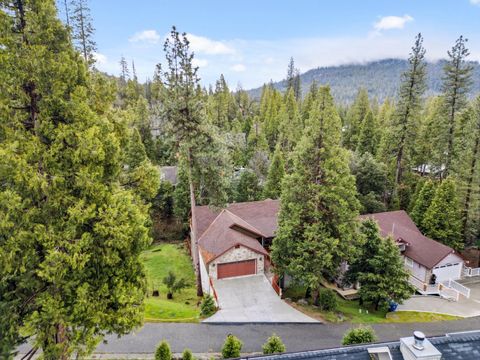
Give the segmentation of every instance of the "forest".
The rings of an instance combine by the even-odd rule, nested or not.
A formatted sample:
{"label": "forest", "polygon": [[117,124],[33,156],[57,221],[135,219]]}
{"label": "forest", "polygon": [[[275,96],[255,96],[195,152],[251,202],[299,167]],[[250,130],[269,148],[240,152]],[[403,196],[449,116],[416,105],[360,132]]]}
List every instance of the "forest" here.
{"label": "forest", "polygon": [[[231,89],[222,74],[212,87],[202,84],[186,34],[173,27],[164,44],[165,59],[159,59],[151,81],[140,83],[132,60],[119,59],[120,77],[107,76],[96,69],[94,29],[86,0],[58,1],[67,16],[60,20],[54,0],[0,1],[0,279],[0,357],[10,358],[17,346],[35,334],[30,359],[39,348],[47,359],[65,359],[90,353],[106,333],[125,334],[141,324],[146,274],[138,256],[152,241],[152,221],[175,220],[182,224],[186,236],[191,206],[197,204],[221,208],[227,203],[281,198],[278,235],[272,248],[272,257],[279,270],[286,268],[313,284],[326,271],[333,272],[342,258],[355,256],[358,214],[406,209],[424,234],[459,250],[480,244],[480,96],[470,97],[473,81],[467,41],[462,35],[446,52],[439,95],[427,96],[428,71],[421,33],[413,41],[407,67],[400,77],[397,97],[378,102],[363,88],[351,83],[357,95],[350,105],[333,98],[329,84],[313,82],[305,92],[293,59],[286,66],[285,90],[281,92],[270,84],[263,85],[258,101],[242,88]],[[177,186],[160,180],[158,166],[178,166]],[[296,258],[285,258],[284,254],[296,254]]]}

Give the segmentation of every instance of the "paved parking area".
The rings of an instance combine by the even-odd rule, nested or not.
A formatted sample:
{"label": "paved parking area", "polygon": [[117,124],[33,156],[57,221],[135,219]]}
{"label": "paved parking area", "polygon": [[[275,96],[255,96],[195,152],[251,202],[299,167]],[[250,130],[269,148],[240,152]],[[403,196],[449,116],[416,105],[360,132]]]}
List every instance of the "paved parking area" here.
{"label": "paved parking area", "polygon": [[218,280],[214,281],[214,286],[218,296],[220,309],[211,317],[202,322],[206,323],[315,323],[319,321],[309,317],[284,302],[275,292],[265,276],[263,275],[257,275]]}
{"label": "paved parking area", "polygon": [[455,316],[468,317],[480,316],[480,277],[473,277],[458,281],[465,286],[471,289],[469,300],[461,296],[458,302],[449,301],[435,296],[417,296],[413,297],[398,307],[398,311],[421,311],[446,314]]}

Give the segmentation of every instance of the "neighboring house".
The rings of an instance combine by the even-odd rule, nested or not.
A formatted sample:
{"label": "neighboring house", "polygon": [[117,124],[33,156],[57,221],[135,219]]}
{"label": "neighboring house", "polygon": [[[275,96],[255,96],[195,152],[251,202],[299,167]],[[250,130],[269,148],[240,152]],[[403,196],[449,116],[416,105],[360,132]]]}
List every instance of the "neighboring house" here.
{"label": "neighboring house", "polygon": [[428,360],[455,360],[480,359],[480,331],[472,332],[454,333],[428,339],[421,332],[414,332],[414,336],[402,338],[397,342],[366,344],[334,348],[318,350],[269,355],[251,356],[245,359],[264,360]]}
{"label": "neighboring house", "polygon": [[160,179],[162,181],[167,181],[171,183],[174,187],[177,183],[178,170],[177,166],[161,166],[159,167]]}
{"label": "neighboring house", "polygon": [[[211,293],[211,280],[264,273],[271,279],[269,250],[278,227],[277,220],[280,204],[280,200],[264,200],[252,202],[236,203],[228,205],[224,210],[215,210],[207,206],[196,206],[192,220],[192,228],[196,229],[196,243],[192,244],[194,262],[198,260],[198,268],[201,278],[203,291]],[[459,280],[463,275],[464,259],[451,248],[427,237],[422,234],[405,211],[393,211],[360,216],[360,219],[373,218],[378,224],[383,237],[391,236],[398,243],[406,267],[412,275],[411,281],[420,290],[428,287],[432,294],[438,292],[438,286],[434,289],[428,286],[432,279],[432,274],[436,275],[437,284],[452,280]],[[194,253],[197,248],[199,253]]]}
{"label": "neighboring house", "polygon": [[265,200],[262,201],[229,204],[226,209],[216,211],[206,206],[196,206],[194,219],[197,233],[197,244],[199,255],[199,265],[202,282],[202,287],[204,291],[210,292],[210,279],[216,280],[232,277],[264,273],[269,270],[270,260],[268,251],[277,228],[277,217],[279,206],[279,200]]}
{"label": "neighboring house", "polygon": [[427,237],[422,234],[413,221],[405,211],[395,211],[364,215],[360,216],[361,219],[371,218],[377,222],[383,237],[391,236],[397,243],[401,251],[406,269],[417,279],[424,283],[429,283],[434,273],[436,277],[436,282],[440,283],[449,280],[459,280],[463,275],[464,259],[451,248]]}

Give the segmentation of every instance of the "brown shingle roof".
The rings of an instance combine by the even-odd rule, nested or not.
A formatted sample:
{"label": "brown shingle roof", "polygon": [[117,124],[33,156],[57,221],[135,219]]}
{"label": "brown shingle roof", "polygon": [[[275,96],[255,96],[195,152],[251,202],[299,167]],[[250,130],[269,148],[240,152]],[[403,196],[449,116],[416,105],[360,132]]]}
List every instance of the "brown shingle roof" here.
{"label": "brown shingle roof", "polygon": [[[225,209],[239,217],[252,226],[260,231],[266,237],[273,237],[278,226],[277,221],[277,217],[280,205],[280,201],[267,199],[262,201],[246,202],[229,204]],[[197,206],[195,209],[195,219],[197,227],[197,237],[200,238],[204,232],[215,219],[220,212],[212,209],[207,206]]]}
{"label": "brown shingle roof", "polygon": [[[211,224],[200,235],[198,242],[200,252],[206,263],[208,263],[233,247],[237,245],[242,245],[256,252],[266,255],[269,255],[256,238],[254,234],[260,237],[259,231],[228,210],[221,211]],[[232,227],[238,226],[253,234],[250,235],[232,228]]]}
{"label": "brown shingle roof", "polygon": [[375,220],[378,224],[381,233],[383,237],[391,236],[396,240],[400,239],[409,244],[403,254],[429,269],[434,267],[450,253],[454,253],[453,249],[447,246],[429,238],[423,235],[409,216],[404,210],[394,211],[363,215],[359,217],[362,219],[370,218]]}

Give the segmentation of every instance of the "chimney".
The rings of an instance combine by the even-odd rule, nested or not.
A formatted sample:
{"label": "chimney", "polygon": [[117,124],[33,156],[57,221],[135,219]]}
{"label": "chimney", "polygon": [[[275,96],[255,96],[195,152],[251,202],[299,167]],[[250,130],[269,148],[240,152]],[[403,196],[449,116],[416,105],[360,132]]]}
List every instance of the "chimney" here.
{"label": "chimney", "polygon": [[441,360],[442,355],[425,336],[423,332],[415,331],[412,337],[400,338],[400,350],[403,356],[404,360]]}

